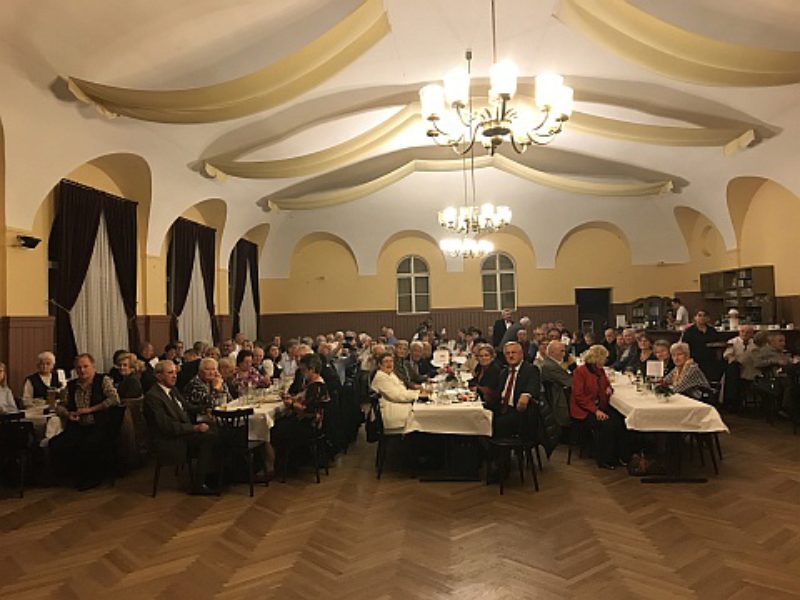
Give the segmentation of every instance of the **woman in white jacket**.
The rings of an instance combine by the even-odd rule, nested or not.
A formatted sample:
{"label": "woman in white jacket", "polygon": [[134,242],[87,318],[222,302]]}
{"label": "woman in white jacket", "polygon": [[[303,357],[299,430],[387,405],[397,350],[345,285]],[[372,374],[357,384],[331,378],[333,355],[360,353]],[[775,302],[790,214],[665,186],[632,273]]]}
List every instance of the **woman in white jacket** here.
{"label": "woman in white jacket", "polygon": [[427,395],[427,391],[411,390],[406,387],[394,372],[394,356],[390,353],[385,353],[377,357],[378,367],[370,387],[380,395],[380,405],[384,429],[388,430],[404,428],[413,403],[418,397]]}

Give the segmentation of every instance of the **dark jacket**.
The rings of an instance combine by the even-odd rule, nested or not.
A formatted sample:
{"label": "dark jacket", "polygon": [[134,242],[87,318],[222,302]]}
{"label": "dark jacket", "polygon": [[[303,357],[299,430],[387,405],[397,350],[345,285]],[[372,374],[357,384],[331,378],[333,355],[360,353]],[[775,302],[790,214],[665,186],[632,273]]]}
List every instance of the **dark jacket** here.
{"label": "dark jacket", "polygon": [[[496,347],[500,346],[502,339],[505,334],[507,329],[506,325],[506,321],[502,319],[497,319],[492,328],[492,346]],[[513,320],[512,323],[513,326]]]}
{"label": "dark jacket", "polygon": [[480,364],[475,368],[474,377],[469,383],[469,387],[475,387],[478,395],[485,404],[495,403],[499,400],[501,367],[496,361],[492,361],[485,369]]}
{"label": "dark jacket", "polygon": [[[160,457],[175,464],[185,461],[187,446],[184,438],[194,433],[195,429],[186,411],[164,392],[159,385],[153,385],[145,395],[144,404],[144,412],[149,432],[155,443]],[[186,407],[186,401],[177,390],[173,388],[180,402]]]}

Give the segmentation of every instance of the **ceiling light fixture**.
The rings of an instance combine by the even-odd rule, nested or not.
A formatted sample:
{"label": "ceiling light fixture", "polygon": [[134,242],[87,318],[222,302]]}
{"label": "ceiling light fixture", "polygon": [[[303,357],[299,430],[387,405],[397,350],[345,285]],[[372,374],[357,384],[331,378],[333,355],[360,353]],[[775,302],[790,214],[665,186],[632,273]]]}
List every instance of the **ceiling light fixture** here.
{"label": "ceiling light fixture", "polygon": [[517,66],[509,60],[497,61],[495,0],[491,0],[492,43],[493,63],[490,69],[490,85],[488,105],[474,111],[470,87],[472,51],[466,50],[467,69],[453,69],[444,77],[444,86],[437,84],[426,85],[419,92],[422,116],[429,124],[427,134],[437,145],[448,146],[461,155],[467,154],[478,141],[492,156],[502,143],[508,141],[517,153],[523,153],[532,145],[547,145],[561,132],[573,109],[573,88],[563,85],[563,77],[554,73],[541,73],[535,77],[534,107],[518,103],[516,107],[509,105],[517,90]]}
{"label": "ceiling light fixture", "polygon": [[498,231],[511,222],[511,209],[507,206],[500,206],[496,208],[490,203],[485,203],[478,207],[476,200],[476,184],[474,162],[474,150],[470,151],[470,169],[472,193],[472,202],[470,200],[466,160],[466,156],[462,155],[462,164],[464,205],[460,207],[450,206],[438,213],[439,224],[446,229],[461,235],[460,237],[443,239],[440,243],[440,248],[444,253],[453,257],[470,258],[480,258],[494,251],[494,245],[487,240],[477,239],[480,234]]}

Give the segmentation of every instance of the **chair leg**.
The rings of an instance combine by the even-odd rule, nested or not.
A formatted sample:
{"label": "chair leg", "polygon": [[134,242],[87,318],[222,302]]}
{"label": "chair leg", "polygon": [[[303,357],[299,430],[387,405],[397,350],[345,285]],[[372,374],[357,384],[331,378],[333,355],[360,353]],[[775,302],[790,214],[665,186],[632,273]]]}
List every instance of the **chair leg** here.
{"label": "chair leg", "polygon": [[290,454],[289,448],[287,447],[284,453],[284,457],[281,482],[286,484]]}
{"label": "chair leg", "polygon": [[535,446],[535,450],[537,461],[539,468],[540,471],[543,471],[543,469],[539,446],[537,446],[539,445]]}
{"label": "chair leg", "polygon": [[537,493],[539,490],[539,484],[536,469],[531,456],[531,470],[534,484],[534,488]]}
{"label": "chair leg", "polygon": [[571,464],[571,459],[573,446],[571,440],[568,446],[567,462],[567,466]]}
{"label": "chair leg", "polygon": [[517,460],[520,479],[521,484],[524,484],[524,467],[525,457],[523,448],[521,447],[514,450],[517,455]]}
{"label": "chair leg", "polygon": [[382,436],[378,443],[377,458],[377,474],[376,472],[377,479],[380,479],[382,474],[386,452],[386,446],[387,442]]}
{"label": "chair leg", "polygon": [[319,442],[319,440],[312,441],[312,449],[311,453],[313,458],[314,463],[315,475],[316,482],[318,485],[321,481],[320,477],[319,460],[319,453],[320,451],[319,446]]}
{"label": "chair leg", "polygon": [[[701,438],[695,434],[691,436],[690,440],[693,439],[697,443],[699,459],[700,459],[700,465],[705,468],[705,462],[703,450],[703,446]],[[690,443],[691,445],[691,440]]]}
{"label": "chair leg", "polygon": [[714,444],[716,447],[717,452],[719,460],[721,461],[723,460],[723,456],[721,448],[721,445],[718,433],[712,433]]}
{"label": "chair leg", "polygon": [[704,436],[706,440],[704,440],[708,447],[709,453],[715,474],[715,475],[719,475],[719,470],[717,460],[713,443],[711,436]]}
{"label": "chair leg", "polygon": [[157,494],[157,491],[161,466],[159,462],[157,462],[155,467],[152,488],[152,498],[155,498]]}
{"label": "chair leg", "polygon": [[503,459],[501,465],[499,476],[499,489],[500,495],[504,495],[504,482],[506,474],[507,467],[510,466],[510,450],[507,452],[503,451]]}
{"label": "chair leg", "polygon": [[27,458],[26,454],[22,454],[20,457],[19,486],[19,490],[18,494],[20,499],[24,496],[25,470],[25,465]]}
{"label": "chair leg", "polygon": [[249,478],[249,485],[250,497],[254,497],[254,483],[253,460],[253,456],[252,452],[248,451],[247,454],[247,458]]}

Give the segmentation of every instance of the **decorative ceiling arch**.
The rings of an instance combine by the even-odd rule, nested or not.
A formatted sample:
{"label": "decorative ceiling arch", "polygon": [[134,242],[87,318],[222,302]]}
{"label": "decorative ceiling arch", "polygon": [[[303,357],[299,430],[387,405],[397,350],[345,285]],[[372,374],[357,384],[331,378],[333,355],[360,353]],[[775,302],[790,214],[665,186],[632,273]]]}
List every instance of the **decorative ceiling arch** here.
{"label": "decorative ceiling arch", "polygon": [[[686,245],[689,257],[692,258],[692,251],[697,243],[697,248],[704,258],[710,258],[714,253],[711,248],[712,241],[716,241],[718,246],[725,249],[725,242],[719,230],[711,219],[707,215],[693,207],[682,205],[676,205],[673,209],[674,216],[684,238]],[[695,238],[697,224],[701,219],[707,222],[703,228],[699,233],[698,239]],[[715,236],[716,240],[712,240]]]}
{"label": "decorative ceiling arch", "polygon": [[607,221],[595,220],[582,223],[568,230],[562,237],[558,245],[555,256],[557,261],[560,254],[567,241],[574,235],[583,231],[594,229],[599,229],[610,233],[623,241],[628,251],[629,256],[633,257],[632,247],[629,239],[626,233],[617,225]]}
{"label": "decorative ceiling arch", "polygon": [[737,247],[741,247],[741,237],[745,219],[751,204],[752,200],[759,190],[768,180],[762,177],[742,176],[730,180],[727,185],[726,194],[726,200],[728,209],[735,234]]}
{"label": "decorative ceiling arch", "polygon": [[314,243],[322,241],[332,242],[344,248],[352,259],[355,271],[359,273],[359,264],[355,252],[348,242],[343,238],[335,234],[325,231],[315,231],[304,235],[295,243],[289,256],[289,273],[291,274],[294,259],[299,252]]}
{"label": "decorative ceiling arch", "polygon": [[800,53],[748,47],[724,42],[696,34],[661,20],[634,6],[627,0],[561,0],[556,16],[564,23],[584,33],[624,58],[675,79],[705,85],[728,86],[772,86],[787,85],[800,82]]}
{"label": "decorative ceiling arch", "polygon": [[69,89],[78,100],[94,105],[103,114],[110,117],[121,115],[143,120],[167,123],[208,123],[242,117],[272,108],[309,91],[340,71],[369,49],[391,31],[382,0],[364,0],[361,6],[319,38],[281,60],[248,75],[222,83],[199,88],[163,91],[127,89],[92,82],[72,77],[67,78]]}
{"label": "decorative ceiling arch", "polygon": [[[277,192],[260,200],[261,207],[268,208],[270,203],[286,210],[309,210],[345,204],[375,193],[398,182],[416,172],[448,172],[459,171],[464,168],[463,160],[456,158],[415,158],[412,153],[405,162],[395,164],[376,173],[364,182],[290,195],[292,188]],[[600,179],[576,178],[556,173],[546,172],[518,162],[501,154],[481,156],[475,159],[474,165],[477,169],[492,167],[539,185],[580,195],[614,197],[636,197],[657,195],[672,191],[675,185],[672,179],[649,182],[637,181],[611,181]]]}

